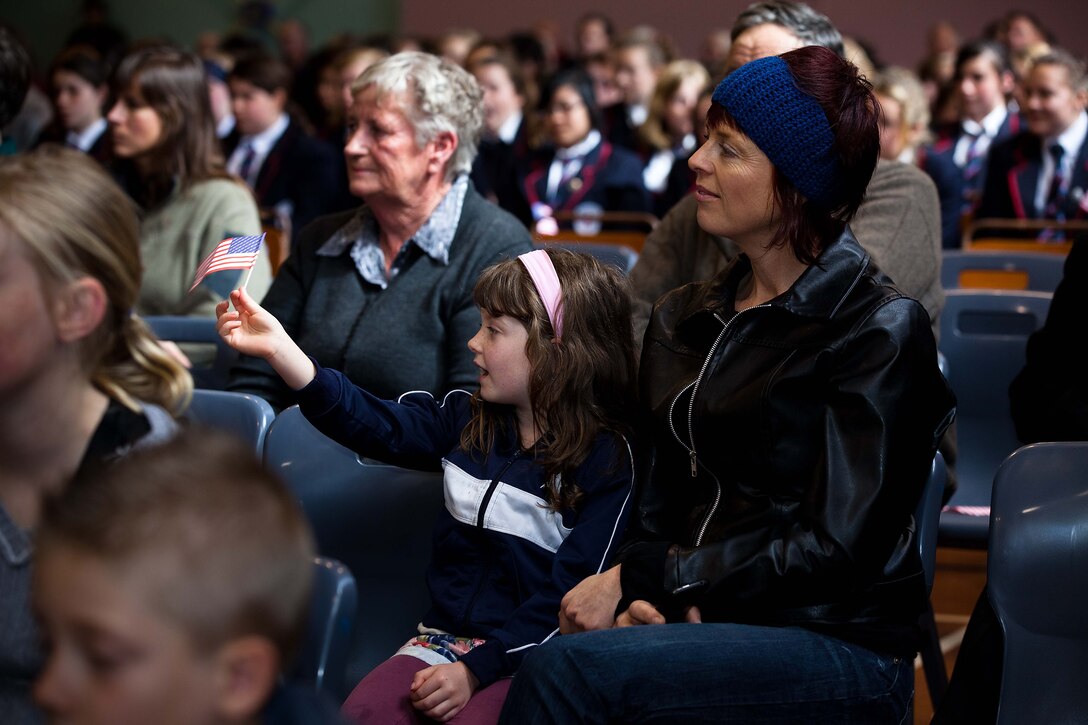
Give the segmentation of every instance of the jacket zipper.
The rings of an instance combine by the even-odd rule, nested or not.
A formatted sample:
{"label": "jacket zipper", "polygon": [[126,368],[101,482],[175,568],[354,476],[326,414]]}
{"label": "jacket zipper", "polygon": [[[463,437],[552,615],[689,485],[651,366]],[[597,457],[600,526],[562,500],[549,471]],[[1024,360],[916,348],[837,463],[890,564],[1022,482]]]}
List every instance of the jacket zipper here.
{"label": "jacket zipper", "polygon": [[493,495],[499,484],[501,478],[521,455],[521,451],[519,449],[505,464],[492,480],[481,502],[476,524],[477,528],[484,528],[484,524],[487,508]]}
{"label": "jacket zipper", "polygon": [[[480,572],[475,589],[462,618],[465,630],[467,631],[475,605],[484,584],[489,578],[495,554],[489,549],[484,566]],[[519,450],[510,458],[492,480],[482,500],[476,523],[477,528],[484,529],[485,512],[502,477],[520,456],[522,452]]]}
{"label": "jacket zipper", "polygon": [[[685,387],[670,406],[670,425],[677,440],[689,452],[692,479],[697,477],[699,463],[694,440],[693,417],[694,406],[696,395],[714,354],[724,339],[726,334],[740,316],[752,310],[771,306],[767,304],[760,304],[737,313],[728,321],[723,320],[719,313],[714,313],[714,317],[722,324],[723,328],[714,341],[703,363],[698,376],[691,385],[692,391],[689,401],[687,421],[688,425],[688,439],[691,447],[685,445],[676,432],[672,417],[672,407],[687,388]],[[715,484],[715,494],[714,499],[700,527],[694,542],[695,547],[700,545],[707,528],[720,503],[722,492],[720,482],[714,474],[708,471]]]}

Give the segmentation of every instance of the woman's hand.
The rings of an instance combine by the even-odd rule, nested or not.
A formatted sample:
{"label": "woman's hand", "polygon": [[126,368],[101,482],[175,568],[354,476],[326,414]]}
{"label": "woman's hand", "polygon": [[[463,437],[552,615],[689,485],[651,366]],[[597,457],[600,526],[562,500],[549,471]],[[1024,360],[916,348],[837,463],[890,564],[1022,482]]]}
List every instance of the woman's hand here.
{"label": "woman's hand", "polygon": [[410,686],[410,698],[414,707],[428,717],[443,722],[452,718],[464,708],[479,684],[478,680],[462,662],[432,666],[416,673]]}
{"label": "woman's hand", "polygon": [[588,577],[573,588],[563,597],[559,616],[561,633],[566,634],[612,628],[615,622],[615,612],[622,595],[620,579],[620,564],[602,573]]}
{"label": "woman's hand", "polygon": [[[261,307],[244,288],[231,292],[230,300],[219,303],[216,308],[217,322],[217,331],[230,346],[242,353],[266,359],[292,389],[298,390],[313,380],[315,373],[313,363],[293,341],[276,318]],[[234,310],[229,309],[232,302]]]}

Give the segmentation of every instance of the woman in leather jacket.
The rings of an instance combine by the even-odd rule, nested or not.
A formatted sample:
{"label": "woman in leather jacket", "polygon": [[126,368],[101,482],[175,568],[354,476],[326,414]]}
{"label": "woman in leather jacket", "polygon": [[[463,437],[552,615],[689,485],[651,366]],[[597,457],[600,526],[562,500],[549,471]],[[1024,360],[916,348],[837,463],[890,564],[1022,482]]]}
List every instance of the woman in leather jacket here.
{"label": "woman in leather jacket", "polygon": [[639,382],[657,454],[653,470],[639,486],[636,513],[614,568],[586,580],[565,597],[560,615],[565,634],[527,659],[508,698],[503,721],[616,721],[901,722],[912,698],[915,623],[927,597],[912,515],[921,494],[939,437],[952,418],[955,401],[937,367],[936,348],[926,311],[877,268],[846,226],[860,203],[878,156],[877,107],[870,88],[853,66],[823,47],[807,47],[745,64],[718,85],[708,117],[708,139],[693,156],[699,224],[705,231],[735,239],[743,254],[711,281],[678,288],[657,302],[644,342]]}

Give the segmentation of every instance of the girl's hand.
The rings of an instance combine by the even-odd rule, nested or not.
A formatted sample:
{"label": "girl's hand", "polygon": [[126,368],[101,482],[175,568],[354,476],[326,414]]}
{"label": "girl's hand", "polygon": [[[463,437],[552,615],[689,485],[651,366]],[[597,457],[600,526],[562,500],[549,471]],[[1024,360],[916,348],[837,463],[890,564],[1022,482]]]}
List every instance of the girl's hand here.
{"label": "girl's hand", "polygon": [[622,596],[622,589],[620,581],[620,564],[602,573],[589,576],[573,588],[563,597],[559,614],[560,630],[563,634],[612,628],[615,621],[615,612]]}
{"label": "girl's hand", "polygon": [[230,309],[229,303],[225,301],[218,304],[216,308],[218,332],[229,345],[242,353],[262,358],[269,362],[289,387],[298,391],[315,378],[315,369],[312,362],[290,337],[276,318],[261,307],[244,289],[232,291],[230,298],[235,310]]}
{"label": "girl's hand", "polygon": [[[230,304],[226,301],[219,303],[216,308],[218,332],[230,346],[242,353],[269,360],[276,355],[280,348],[289,338],[280,323],[254,300],[244,288],[230,293]],[[232,302],[234,309],[229,309]]]}
{"label": "girl's hand", "polygon": [[462,662],[432,666],[417,672],[410,687],[410,698],[414,707],[428,717],[444,723],[459,713],[468,702],[480,682]]}

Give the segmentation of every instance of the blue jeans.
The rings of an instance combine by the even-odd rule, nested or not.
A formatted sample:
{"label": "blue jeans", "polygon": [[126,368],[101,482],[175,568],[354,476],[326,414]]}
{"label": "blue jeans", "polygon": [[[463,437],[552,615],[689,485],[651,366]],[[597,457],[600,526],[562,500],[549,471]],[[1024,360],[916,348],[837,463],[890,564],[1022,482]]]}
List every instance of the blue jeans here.
{"label": "blue jeans", "polygon": [[767,627],[733,624],[706,623],[649,625],[557,637],[530,654],[518,670],[499,723],[721,723],[901,723],[906,721],[913,694],[913,659],[879,655],[867,649],[797,627]]}

